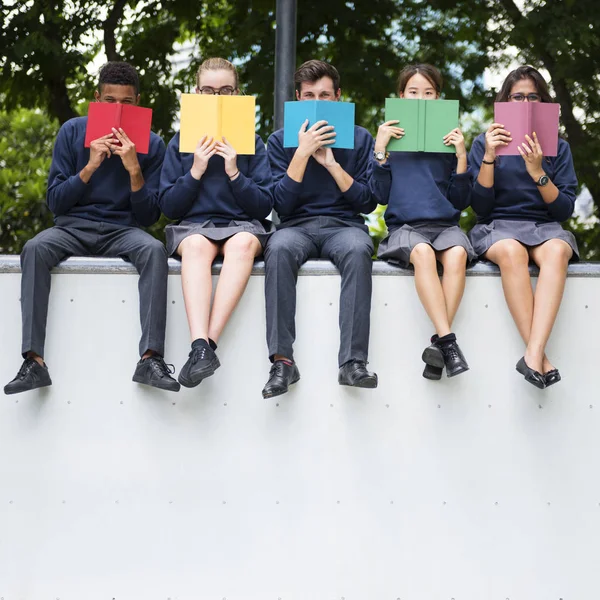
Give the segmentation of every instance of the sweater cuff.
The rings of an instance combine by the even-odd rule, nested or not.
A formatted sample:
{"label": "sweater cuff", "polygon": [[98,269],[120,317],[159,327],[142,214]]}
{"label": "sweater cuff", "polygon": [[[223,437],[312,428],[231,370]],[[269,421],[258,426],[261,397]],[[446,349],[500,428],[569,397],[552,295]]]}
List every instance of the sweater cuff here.
{"label": "sweater cuff", "polygon": [[84,194],[87,187],[87,185],[81,178],[79,172],[77,174],[69,178],[69,185],[72,190],[73,194],[77,195],[79,197]]}
{"label": "sweater cuff", "polygon": [[138,205],[143,204],[146,199],[146,188],[145,183],[140,190],[130,192],[130,200],[132,204]]}
{"label": "sweater cuff", "polygon": [[302,182],[298,182],[290,178],[288,174],[286,173],[279,183],[282,189],[287,193],[295,196],[299,195],[303,188]]}
{"label": "sweater cuff", "polygon": [[548,209],[550,215],[559,222],[565,221],[571,217],[573,212],[573,205],[566,195],[559,191],[559,194],[553,202],[547,205]]}
{"label": "sweater cuff", "polygon": [[382,181],[388,181],[391,177],[391,168],[389,162],[382,164],[377,161],[373,159],[372,161],[373,165],[372,174],[375,179]]}
{"label": "sweater cuff", "polygon": [[362,185],[358,183],[354,180],[352,184],[348,190],[342,194],[349,202],[353,203],[358,200],[359,200],[362,193],[364,189]]}
{"label": "sweater cuff", "polygon": [[475,181],[473,188],[473,190],[477,195],[486,199],[493,200],[495,199],[494,187],[485,187],[481,185],[478,181]]}
{"label": "sweater cuff", "polygon": [[233,192],[236,194],[242,193],[250,184],[250,180],[240,171],[238,176],[233,180],[229,179],[230,184]]}
{"label": "sweater cuff", "polygon": [[191,176],[191,172],[189,170],[183,177],[183,184],[187,187],[195,191],[200,187],[201,183],[201,178],[200,180],[196,180],[195,178]]}

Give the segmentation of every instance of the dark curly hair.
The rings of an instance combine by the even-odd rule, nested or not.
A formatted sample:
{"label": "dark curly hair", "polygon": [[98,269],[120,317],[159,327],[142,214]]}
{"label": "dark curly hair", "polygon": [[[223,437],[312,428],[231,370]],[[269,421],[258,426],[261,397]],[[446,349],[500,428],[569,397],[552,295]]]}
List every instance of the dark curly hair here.
{"label": "dark curly hair", "polygon": [[128,63],[124,62],[108,62],[100,69],[99,76],[98,89],[101,93],[103,84],[131,86],[134,88],[136,96],[139,94],[139,78],[136,69]]}

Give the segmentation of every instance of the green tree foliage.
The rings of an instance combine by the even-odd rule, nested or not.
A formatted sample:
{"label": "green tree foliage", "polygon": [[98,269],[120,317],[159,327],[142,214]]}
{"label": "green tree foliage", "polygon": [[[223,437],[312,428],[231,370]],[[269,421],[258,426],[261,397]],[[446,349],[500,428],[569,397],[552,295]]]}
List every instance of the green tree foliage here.
{"label": "green tree foliage", "polygon": [[[419,60],[434,63],[445,73],[445,96],[460,99],[463,113],[478,109],[467,134],[469,139],[489,122],[495,90],[483,89],[482,73],[488,66],[507,67],[517,53],[519,60],[547,70],[561,108],[564,133],[572,147],[580,181],[589,188],[596,201],[600,203],[600,36],[600,15],[595,0],[524,0],[518,4],[513,0],[325,0],[308,6],[298,2],[297,63],[316,56],[334,63],[342,75],[343,98],[357,102],[357,121],[374,132],[382,119],[382,99],[394,93],[396,76],[402,65]],[[0,108],[9,111],[21,108],[41,109],[60,123],[85,110],[86,103],[91,99],[97,75],[91,61],[103,51],[110,60],[128,60],[140,70],[143,104],[154,109],[153,128],[168,141],[172,133],[178,105],[176,93],[193,89],[196,67],[207,56],[223,56],[238,63],[244,90],[256,96],[259,107],[259,131],[265,139],[272,130],[275,39],[275,3],[271,0],[36,0],[6,0],[0,9],[1,22],[0,37]],[[600,238],[588,226],[572,224],[590,257],[599,254]],[[189,65],[176,67],[171,60],[180,47],[192,47]],[[465,226],[474,222],[471,213],[464,215]],[[27,155],[39,156],[34,145]]]}

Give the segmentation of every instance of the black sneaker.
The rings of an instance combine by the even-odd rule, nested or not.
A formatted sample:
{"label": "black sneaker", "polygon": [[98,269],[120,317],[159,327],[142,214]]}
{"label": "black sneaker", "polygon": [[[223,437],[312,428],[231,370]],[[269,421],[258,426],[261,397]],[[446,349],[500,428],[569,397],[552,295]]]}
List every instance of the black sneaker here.
{"label": "black sneaker", "polygon": [[423,377],[430,380],[440,380],[442,376],[444,364],[444,359],[442,351],[436,343],[439,337],[436,333],[430,339],[430,345],[422,352],[422,359],[425,364],[423,372]]}
{"label": "black sneaker", "polygon": [[161,389],[176,392],[180,390],[180,384],[171,376],[175,371],[174,365],[167,365],[162,357],[155,355],[139,361],[137,364],[132,380],[135,382],[147,385]]}
{"label": "black sneaker", "polygon": [[443,353],[447,377],[453,377],[469,370],[469,366],[455,339],[452,341],[443,343],[439,341],[437,341]]}
{"label": "black sneaker", "polygon": [[289,385],[296,383],[300,378],[300,374],[297,366],[295,362],[290,364],[281,360],[276,360],[271,367],[269,375],[269,379],[262,391],[263,398],[269,398],[281,395],[287,392]]}
{"label": "black sneaker", "polygon": [[46,365],[42,366],[35,360],[31,358],[26,358],[22,364],[15,378],[4,387],[5,394],[14,394],[52,385],[52,382]]}
{"label": "black sneaker", "polygon": [[372,389],[378,387],[378,375],[367,370],[365,361],[355,360],[350,360],[340,367],[338,375],[338,383],[341,385]]}
{"label": "black sneaker", "polygon": [[181,385],[190,388],[197,386],[202,380],[212,375],[220,365],[219,359],[214,351],[206,341],[202,340],[194,347],[193,345],[188,359],[182,368],[179,374],[178,379]]}

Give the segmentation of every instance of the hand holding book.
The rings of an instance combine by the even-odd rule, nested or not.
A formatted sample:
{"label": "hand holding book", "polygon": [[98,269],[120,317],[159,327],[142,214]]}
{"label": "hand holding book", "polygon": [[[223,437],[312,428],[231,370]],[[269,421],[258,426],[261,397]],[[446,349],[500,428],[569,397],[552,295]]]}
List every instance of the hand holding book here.
{"label": "hand holding book", "polygon": [[396,139],[400,139],[405,135],[405,130],[398,126],[400,120],[392,119],[379,126],[375,142],[375,151],[385,152],[389,143],[392,138]]}

